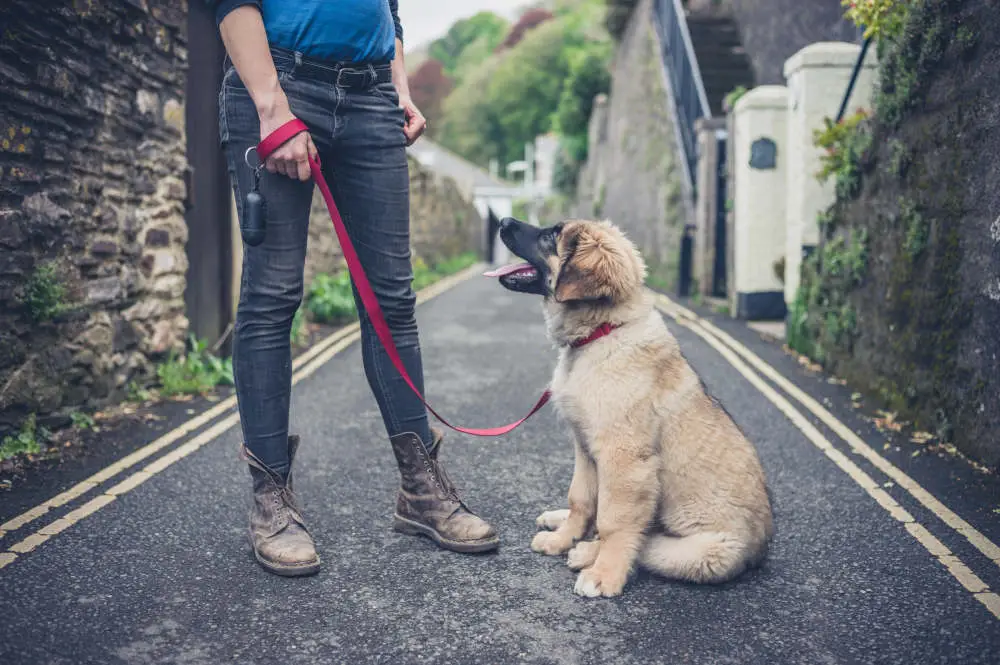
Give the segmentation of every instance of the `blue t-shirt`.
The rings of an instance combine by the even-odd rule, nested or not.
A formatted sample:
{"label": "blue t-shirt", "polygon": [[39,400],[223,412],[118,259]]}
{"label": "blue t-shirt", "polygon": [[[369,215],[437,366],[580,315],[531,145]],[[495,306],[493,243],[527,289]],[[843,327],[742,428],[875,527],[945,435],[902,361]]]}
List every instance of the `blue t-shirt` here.
{"label": "blue t-shirt", "polygon": [[341,62],[370,63],[390,62],[395,56],[395,37],[402,37],[398,17],[398,0],[216,0],[217,21],[240,5],[256,5],[261,11],[269,43],[274,46],[300,52],[308,57]]}

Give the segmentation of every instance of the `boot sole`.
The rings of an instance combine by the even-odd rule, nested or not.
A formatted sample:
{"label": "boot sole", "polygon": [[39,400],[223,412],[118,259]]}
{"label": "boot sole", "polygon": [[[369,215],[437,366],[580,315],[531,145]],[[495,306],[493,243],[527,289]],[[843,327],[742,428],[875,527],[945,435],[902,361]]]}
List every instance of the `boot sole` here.
{"label": "boot sole", "polygon": [[461,553],[478,553],[487,552],[497,549],[500,543],[498,537],[475,541],[455,541],[444,538],[433,529],[427,526],[407,519],[394,514],[393,530],[408,535],[421,535],[427,537],[444,549]]}
{"label": "boot sole", "polygon": [[320,571],[320,561],[318,557],[315,561],[297,565],[287,565],[277,564],[262,557],[253,545],[252,539],[248,538],[253,555],[259,565],[267,571],[273,574],[284,577],[301,577],[314,575]]}

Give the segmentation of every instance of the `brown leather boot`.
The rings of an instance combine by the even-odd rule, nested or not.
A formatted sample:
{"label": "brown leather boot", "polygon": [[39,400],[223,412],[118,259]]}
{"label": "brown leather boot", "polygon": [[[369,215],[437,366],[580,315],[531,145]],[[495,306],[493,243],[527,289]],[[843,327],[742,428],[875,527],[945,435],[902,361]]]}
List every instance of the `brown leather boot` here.
{"label": "brown leather boot", "polygon": [[460,498],[438,458],[442,439],[440,431],[432,430],[435,439],[429,452],[418,435],[411,433],[400,434],[390,438],[401,474],[401,483],[393,525],[395,530],[411,535],[426,535],[444,549],[466,553],[484,552],[496,549],[499,545],[499,538],[491,525],[470,511]]}
{"label": "brown leather boot", "polygon": [[293,489],[291,468],[299,442],[298,436],[289,436],[288,445],[290,468],[287,479],[268,468],[243,445],[241,452],[243,459],[249,464],[253,483],[253,493],[254,505],[250,513],[249,539],[255,556],[260,565],[270,572],[283,576],[302,576],[315,574],[319,571],[320,563],[313,541],[304,523]]}

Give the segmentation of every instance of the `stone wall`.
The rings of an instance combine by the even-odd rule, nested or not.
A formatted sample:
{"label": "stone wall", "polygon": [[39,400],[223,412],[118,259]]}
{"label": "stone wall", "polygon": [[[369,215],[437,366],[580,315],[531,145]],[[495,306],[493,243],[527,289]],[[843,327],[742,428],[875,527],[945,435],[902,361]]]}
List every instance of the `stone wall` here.
{"label": "stone wall", "polygon": [[31,413],[48,414],[49,421],[80,405],[99,403],[123,392],[131,379],[150,375],[155,360],[182,343],[187,326],[183,297],[186,266],[184,106],[186,56],[186,0],[135,0],[127,2],[5,0],[0,6],[0,251],[0,434]]}
{"label": "stone wall", "polygon": [[660,285],[671,288],[677,280],[680,240],[689,211],[685,206],[682,168],[669,98],[659,53],[659,45],[652,19],[651,0],[642,0],[631,15],[615,55],[610,96],[597,98],[591,117],[588,160],[580,172],[575,203],[570,209],[571,215],[587,218],[608,218],[618,224],[641,249]]}
{"label": "stone wall", "polygon": [[881,82],[874,95],[875,117],[870,140],[858,166],[860,181],[844,187],[827,220],[827,244],[816,253],[822,258],[822,270],[813,259],[805,264],[796,303],[799,313],[790,323],[789,332],[801,335],[805,350],[854,385],[866,391],[921,429],[931,431],[994,468],[1000,468],[1000,259],[1000,98],[1000,16],[992,0],[917,0],[904,36],[879,53]]}
{"label": "stone wall", "polygon": [[[461,253],[472,251],[481,253],[484,234],[484,224],[475,207],[462,193],[452,179],[438,176],[418,163],[415,159],[409,157],[410,190],[411,245],[415,256],[430,264]],[[310,224],[309,243],[305,273],[306,288],[317,274],[337,272],[343,268],[342,255],[325,205],[317,189],[314,195]]]}

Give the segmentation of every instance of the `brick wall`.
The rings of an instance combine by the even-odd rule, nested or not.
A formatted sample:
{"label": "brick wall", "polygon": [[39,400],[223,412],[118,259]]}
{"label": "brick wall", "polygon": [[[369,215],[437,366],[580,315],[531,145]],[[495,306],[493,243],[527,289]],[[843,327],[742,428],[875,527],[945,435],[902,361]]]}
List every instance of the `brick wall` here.
{"label": "brick wall", "polygon": [[[184,204],[185,195],[184,90],[187,53],[185,32],[187,3],[183,0],[133,0],[118,2],[5,0],[0,6],[0,237],[0,432],[9,428],[31,411],[57,418],[78,405],[93,404],[124,393],[129,380],[150,375],[154,361],[181,343],[187,327],[183,297],[186,270]],[[64,291],[57,300],[46,283],[55,280]],[[46,298],[60,310],[52,316],[42,311]]]}

